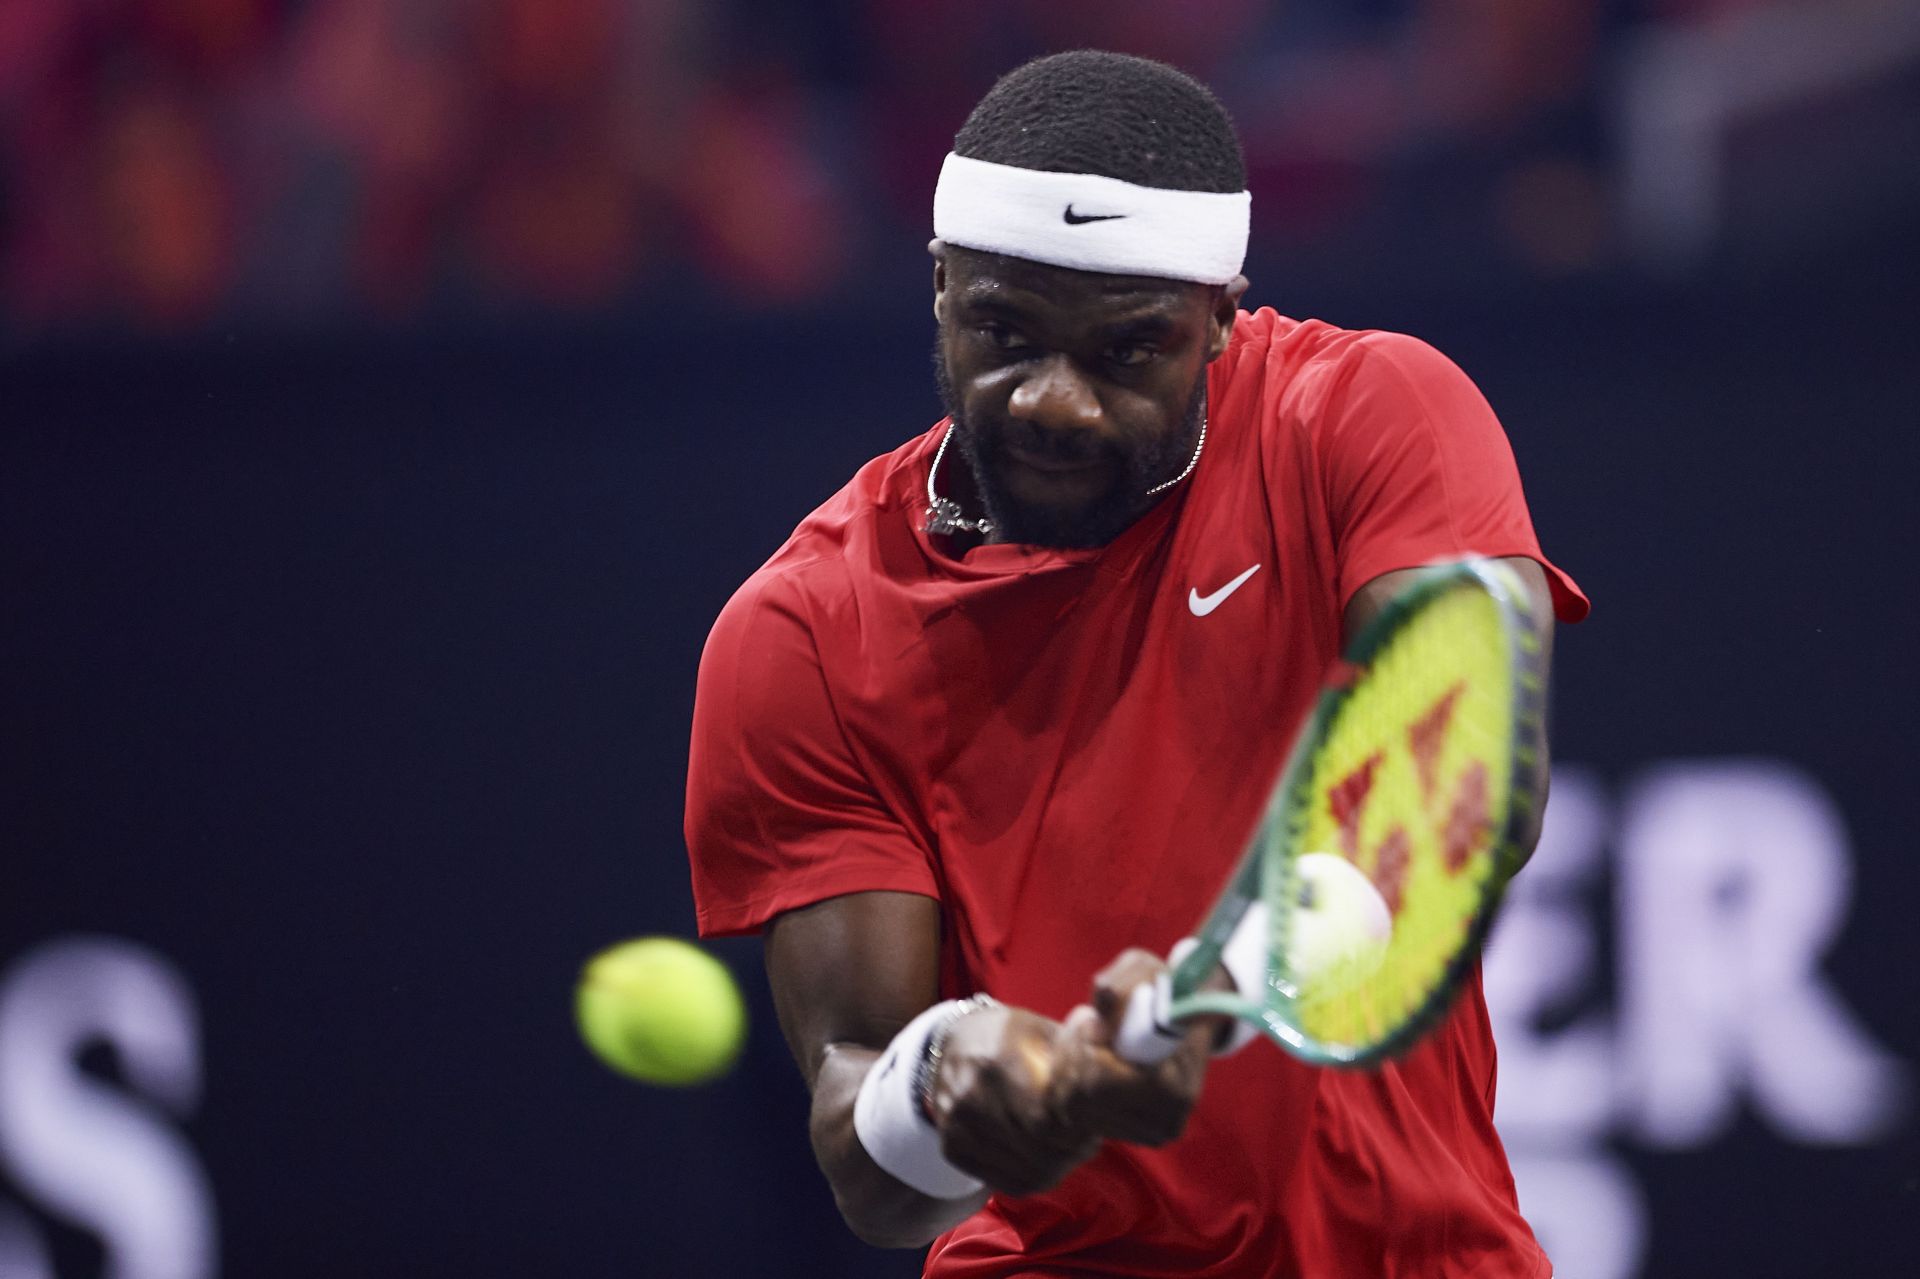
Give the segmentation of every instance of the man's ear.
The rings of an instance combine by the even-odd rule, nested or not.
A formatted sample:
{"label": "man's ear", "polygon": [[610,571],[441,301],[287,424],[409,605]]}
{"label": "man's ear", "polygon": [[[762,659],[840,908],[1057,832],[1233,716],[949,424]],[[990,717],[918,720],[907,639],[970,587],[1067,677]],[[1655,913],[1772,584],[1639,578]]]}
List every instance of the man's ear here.
{"label": "man's ear", "polygon": [[933,288],[934,292],[934,315],[937,322],[944,324],[943,302],[946,285],[946,274],[945,247],[942,241],[935,239],[929,243],[928,249],[934,260]]}
{"label": "man's ear", "polygon": [[1249,281],[1241,274],[1220,287],[1214,298],[1209,319],[1209,333],[1207,357],[1209,362],[1219,357],[1228,347],[1238,312],[1239,304],[1249,286]]}

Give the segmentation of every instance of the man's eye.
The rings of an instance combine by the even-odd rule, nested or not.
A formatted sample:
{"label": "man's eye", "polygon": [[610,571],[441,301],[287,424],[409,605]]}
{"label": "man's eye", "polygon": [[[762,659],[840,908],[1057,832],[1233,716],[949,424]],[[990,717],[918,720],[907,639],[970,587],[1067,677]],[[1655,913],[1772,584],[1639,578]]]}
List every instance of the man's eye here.
{"label": "man's eye", "polygon": [[992,346],[1000,350],[1007,351],[1024,349],[1028,344],[1022,336],[1005,325],[995,324],[981,325],[980,332]]}
{"label": "man's eye", "polygon": [[1107,356],[1109,362],[1122,367],[1132,367],[1141,365],[1153,358],[1154,350],[1151,346],[1136,343],[1119,345],[1109,349]]}

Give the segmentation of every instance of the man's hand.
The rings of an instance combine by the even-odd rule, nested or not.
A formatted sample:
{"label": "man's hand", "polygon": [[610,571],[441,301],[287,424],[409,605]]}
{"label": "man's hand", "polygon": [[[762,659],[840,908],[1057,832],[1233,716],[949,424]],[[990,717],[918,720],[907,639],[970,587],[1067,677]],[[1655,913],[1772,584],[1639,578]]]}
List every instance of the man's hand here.
{"label": "man's hand", "polygon": [[[1165,969],[1157,956],[1130,950],[1097,976],[1090,1004],[1075,1009],[1062,1024],[1019,1008],[976,1009],[948,1028],[931,1099],[947,1160],[1010,1196],[1032,1194],[1055,1186],[1108,1139],[1159,1145],[1179,1135],[1199,1090],[1213,1027],[1201,1022],[1178,1053],[1145,1071],[1119,1058],[1111,1048],[1129,994]],[[986,1192],[957,1200],[931,1199],[878,1167],[858,1139],[852,1116],[862,1083],[893,1035],[937,999],[939,917],[937,902],[915,894],[877,892],[847,895],[781,914],[770,928],[765,957],[781,1025],[814,1098],[809,1127],[814,1150],[847,1223],[862,1239],[881,1247],[919,1247],[980,1208]]]}
{"label": "man's hand", "polygon": [[1135,988],[1150,987],[1167,969],[1162,958],[1137,947],[1124,952],[1094,977],[1092,1004],[1071,1011],[1063,1027],[1074,1047],[1062,1054],[1061,1085],[1070,1091],[1072,1107],[1111,1139],[1159,1147],[1179,1137],[1200,1093],[1219,1019],[1205,1018],[1188,1028],[1184,1043],[1167,1059],[1152,1067],[1140,1067],[1119,1057],[1112,1048]]}
{"label": "man's hand", "polygon": [[1019,1008],[996,1007],[973,1011],[953,1024],[946,1036],[930,1096],[946,1159],[999,1192],[1020,1197],[1051,1189],[1109,1140],[1159,1146],[1179,1136],[1200,1092],[1213,1027],[1197,1025],[1175,1055],[1153,1067],[1140,1068],[1116,1056],[1111,1046],[1131,989],[1158,976],[1165,964],[1144,950],[1125,952],[1095,979],[1093,1004],[1079,1006],[1061,1024]]}
{"label": "man's hand", "polygon": [[946,1035],[930,1093],[930,1109],[942,1136],[942,1152],[948,1161],[1002,1193],[1019,1196],[1047,1191],[1096,1152],[1104,1135],[1072,1118],[1054,1084],[1063,1026],[1020,1007],[995,1006],[973,1011],[952,1024]]}

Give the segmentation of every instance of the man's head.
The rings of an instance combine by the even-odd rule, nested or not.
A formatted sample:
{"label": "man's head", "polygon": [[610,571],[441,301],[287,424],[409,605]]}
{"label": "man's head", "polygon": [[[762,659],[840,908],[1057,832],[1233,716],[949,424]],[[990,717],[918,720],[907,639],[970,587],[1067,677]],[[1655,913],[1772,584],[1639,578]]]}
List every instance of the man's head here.
{"label": "man's head", "polygon": [[936,201],[935,312],[941,326],[935,361],[942,395],[956,423],[954,442],[998,539],[1056,546],[1103,546],[1149,508],[1151,489],[1177,476],[1192,456],[1205,412],[1205,365],[1224,350],[1246,280],[1237,273],[1246,237],[1245,167],[1226,111],[1200,83],[1166,65],[1116,54],[1084,51],[1038,59],[1005,76],[977,106],[957,136]]}

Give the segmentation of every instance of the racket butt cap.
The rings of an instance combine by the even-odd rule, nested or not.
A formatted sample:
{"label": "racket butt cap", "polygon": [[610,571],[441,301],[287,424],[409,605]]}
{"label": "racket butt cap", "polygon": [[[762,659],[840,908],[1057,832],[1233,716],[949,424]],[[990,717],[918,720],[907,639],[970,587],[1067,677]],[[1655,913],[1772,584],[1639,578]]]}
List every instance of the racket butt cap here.
{"label": "racket butt cap", "polygon": [[1163,972],[1154,983],[1136,986],[1129,997],[1115,1040],[1116,1052],[1126,1060],[1140,1066],[1153,1066],[1171,1056],[1184,1041],[1184,1031],[1168,1020],[1167,1011],[1171,1002],[1171,988],[1169,976]]}

